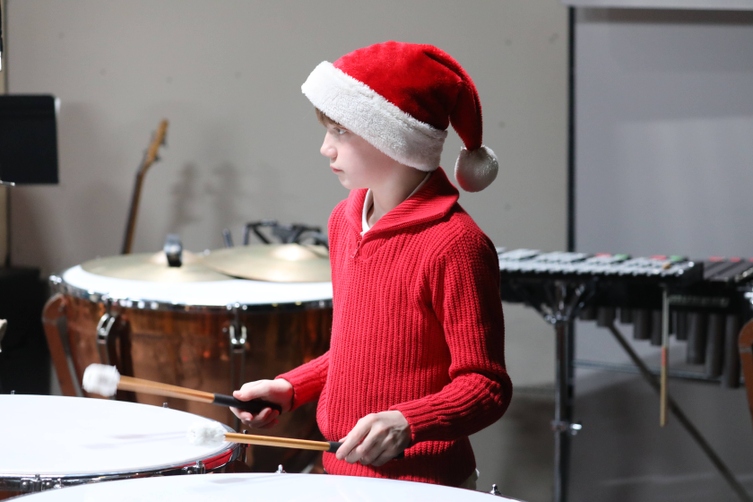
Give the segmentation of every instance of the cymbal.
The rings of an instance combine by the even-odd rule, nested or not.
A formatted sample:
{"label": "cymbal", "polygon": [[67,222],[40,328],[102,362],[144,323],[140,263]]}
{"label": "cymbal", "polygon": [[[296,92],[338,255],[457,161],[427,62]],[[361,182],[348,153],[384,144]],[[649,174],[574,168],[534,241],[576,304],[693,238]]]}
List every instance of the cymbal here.
{"label": "cymbal", "polygon": [[202,282],[228,280],[232,278],[208,267],[203,264],[201,257],[193,253],[182,251],[182,265],[178,267],[170,267],[164,252],[153,253],[127,254],[95,259],[85,262],[81,266],[84,270],[93,274],[114,278],[158,282]]}
{"label": "cymbal", "polygon": [[210,252],[202,258],[205,265],[227,275],[248,279],[275,282],[327,282],[331,281],[329,255],[327,247],[315,245],[287,244],[260,244],[226,248]]}

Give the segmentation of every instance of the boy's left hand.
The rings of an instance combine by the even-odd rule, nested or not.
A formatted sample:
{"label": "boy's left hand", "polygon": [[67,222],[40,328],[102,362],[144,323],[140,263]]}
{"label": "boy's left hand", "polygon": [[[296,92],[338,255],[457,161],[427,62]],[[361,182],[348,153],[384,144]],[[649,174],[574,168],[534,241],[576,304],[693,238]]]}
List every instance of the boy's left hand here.
{"label": "boy's left hand", "polygon": [[341,440],[342,444],[336,452],[337,459],[353,463],[359,462],[363,465],[369,465],[380,466],[397,456],[410,445],[411,437],[410,426],[401,412],[394,410],[370,414],[360,419],[346,437]]}

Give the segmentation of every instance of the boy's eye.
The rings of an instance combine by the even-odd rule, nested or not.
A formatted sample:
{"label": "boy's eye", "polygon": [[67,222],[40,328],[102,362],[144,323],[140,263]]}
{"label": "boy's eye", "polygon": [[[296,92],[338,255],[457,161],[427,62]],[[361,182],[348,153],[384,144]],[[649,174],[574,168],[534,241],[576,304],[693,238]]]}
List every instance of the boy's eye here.
{"label": "boy's eye", "polygon": [[332,127],[331,131],[332,129],[333,134],[338,135],[342,135],[346,133],[347,131],[346,129],[338,127]]}

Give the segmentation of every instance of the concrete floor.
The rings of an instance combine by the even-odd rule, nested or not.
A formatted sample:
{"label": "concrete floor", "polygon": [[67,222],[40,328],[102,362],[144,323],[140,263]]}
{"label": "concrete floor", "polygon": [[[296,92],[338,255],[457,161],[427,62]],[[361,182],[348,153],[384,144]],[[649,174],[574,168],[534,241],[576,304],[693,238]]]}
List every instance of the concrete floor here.
{"label": "concrete floor", "polygon": [[[572,439],[568,501],[650,502],[679,501],[729,502],[745,500],[732,489],[702,450],[674,416],[670,415],[666,427],[660,427],[658,397],[652,388],[639,376],[608,372],[578,371],[576,375],[576,395],[574,419],[583,423],[583,430]],[[494,482],[504,496],[528,502],[553,501],[554,458],[553,435],[549,426],[554,413],[553,392],[545,388],[518,388],[506,416],[497,423],[472,437],[480,472],[478,490],[488,491]],[[753,427],[744,389],[724,389],[716,385],[672,380],[669,391],[680,408],[747,492],[753,497]]]}

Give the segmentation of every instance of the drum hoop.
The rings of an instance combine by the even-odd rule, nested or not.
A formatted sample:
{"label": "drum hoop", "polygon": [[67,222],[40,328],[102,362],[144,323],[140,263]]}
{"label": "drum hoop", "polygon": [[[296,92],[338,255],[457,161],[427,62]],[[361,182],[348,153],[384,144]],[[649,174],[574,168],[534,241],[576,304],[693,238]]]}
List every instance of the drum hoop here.
{"label": "drum hoop", "polygon": [[[8,490],[16,492],[25,493],[102,481],[187,474],[205,471],[210,472],[218,471],[242,456],[241,443],[225,442],[215,450],[199,456],[167,462],[163,464],[146,467],[126,468],[122,470],[60,473],[50,472],[43,474],[30,472],[21,474],[17,472],[12,473],[0,471],[0,490]],[[76,399],[90,399],[65,396],[49,396],[44,399],[54,398],[68,401]],[[113,401],[119,405],[130,407],[133,403],[125,401]],[[227,432],[235,432],[232,428],[226,424],[220,423]]]}
{"label": "drum hoop", "polygon": [[240,458],[241,454],[240,444],[230,443],[226,449],[209,457],[199,458],[186,462],[165,465],[152,469],[143,469],[113,473],[61,474],[31,474],[22,476],[14,475],[7,475],[0,472],[0,489],[23,493],[86,484],[95,482],[187,474],[198,472],[202,464],[207,473],[220,470],[230,463]]}
{"label": "drum hoop", "polygon": [[261,304],[232,303],[224,305],[196,305],[179,302],[167,302],[159,300],[123,298],[111,296],[107,293],[95,292],[66,283],[60,275],[51,275],[49,279],[50,288],[53,293],[59,293],[94,303],[105,303],[129,309],[180,312],[221,312],[236,311],[263,312],[276,311],[283,312],[327,309],[332,307],[332,299],[322,299]]}

